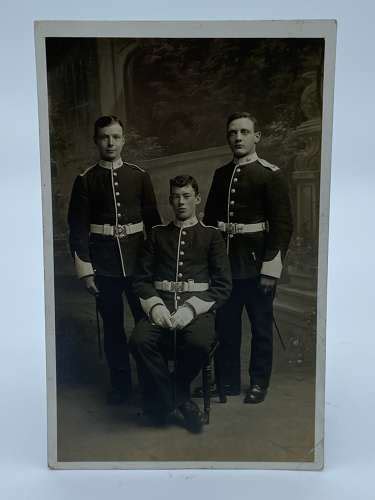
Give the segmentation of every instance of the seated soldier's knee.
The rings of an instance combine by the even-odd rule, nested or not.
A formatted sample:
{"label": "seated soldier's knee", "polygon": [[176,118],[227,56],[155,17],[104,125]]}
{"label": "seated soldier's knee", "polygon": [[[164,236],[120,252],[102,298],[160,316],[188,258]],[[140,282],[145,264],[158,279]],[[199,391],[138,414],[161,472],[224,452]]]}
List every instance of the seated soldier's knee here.
{"label": "seated soldier's knee", "polygon": [[191,349],[192,349],[198,354],[202,356],[208,356],[210,349],[210,343],[204,339],[200,338],[192,338],[188,339],[187,343]]}

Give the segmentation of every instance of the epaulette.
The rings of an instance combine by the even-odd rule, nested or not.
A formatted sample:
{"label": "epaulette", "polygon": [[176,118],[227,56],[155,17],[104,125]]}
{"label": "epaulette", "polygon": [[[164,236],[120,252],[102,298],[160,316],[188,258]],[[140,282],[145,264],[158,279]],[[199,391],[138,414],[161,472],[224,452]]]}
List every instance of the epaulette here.
{"label": "epaulette", "polygon": [[271,169],[269,170],[276,171],[281,169],[275,165],[274,165],[263,159],[259,158],[258,159],[259,163],[266,168]]}
{"label": "epaulette", "polygon": [[127,165],[133,168],[137,169],[143,173],[147,172],[142,168],[135,164],[134,164],[127,162],[123,162]]}
{"label": "epaulette", "polygon": [[83,172],[79,174],[82,177],[86,175],[90,170],[94,168],[97,164],[95,164],[89,167]]}

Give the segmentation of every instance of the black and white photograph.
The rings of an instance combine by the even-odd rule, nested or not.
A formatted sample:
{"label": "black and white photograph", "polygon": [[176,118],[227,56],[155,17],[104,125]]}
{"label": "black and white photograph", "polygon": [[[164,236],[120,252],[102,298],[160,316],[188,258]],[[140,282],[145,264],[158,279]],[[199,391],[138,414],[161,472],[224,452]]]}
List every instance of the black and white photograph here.
{"label": "black and white photograph", "polygon": [[36,24],[37,62],[42,179],[45,273],[49,466],[55,468],[244,468],[322,469],[323,460],[326,295],[330,166],[336,26],[333,21],[237,22],[149,22],[77,23],[45,21]]}

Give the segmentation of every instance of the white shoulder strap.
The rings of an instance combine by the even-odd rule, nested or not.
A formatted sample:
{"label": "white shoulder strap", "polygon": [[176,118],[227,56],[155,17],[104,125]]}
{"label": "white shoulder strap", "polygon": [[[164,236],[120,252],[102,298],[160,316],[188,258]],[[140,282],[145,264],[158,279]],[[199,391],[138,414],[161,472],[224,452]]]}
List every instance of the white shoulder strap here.
{"label": "white shoulder strap", "polygon": [[275,171],[279,170],[279,167],[270,163],[264,159],[258,158],[259,163],[266,168],[271,169],[269,170]]}

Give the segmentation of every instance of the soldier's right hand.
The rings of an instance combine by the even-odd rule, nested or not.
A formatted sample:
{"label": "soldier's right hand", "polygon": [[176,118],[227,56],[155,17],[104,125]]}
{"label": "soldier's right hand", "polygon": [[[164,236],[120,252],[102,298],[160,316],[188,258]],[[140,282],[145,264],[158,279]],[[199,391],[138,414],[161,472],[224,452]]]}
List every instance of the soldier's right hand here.
{"label": "soldier's right hand", "polygon": [[86,289],[91,295],[95,296],[95,297],[99,295],[99,291],[97,287],[96,288],[95,280],[93,275],[92,275],[82,278]]}
{"label": "soldier's right hand", "polygon": [[157,304],[153,309],[151,314],[152,318],[151,318],[153,323],[160,327],[165,328],[172,329],[172,325],[170,312],[166,306],[162,304]]}

